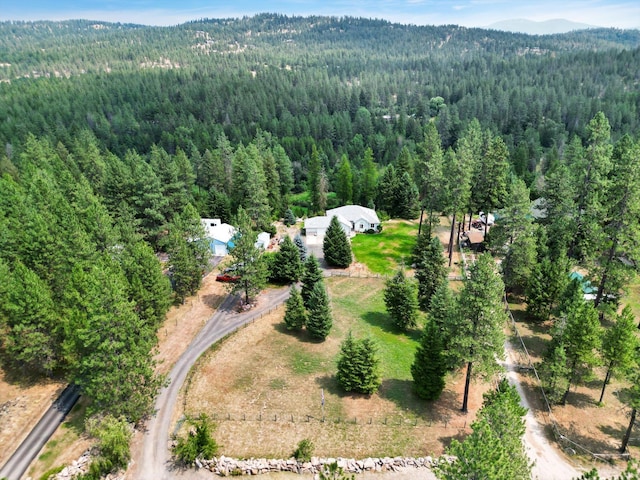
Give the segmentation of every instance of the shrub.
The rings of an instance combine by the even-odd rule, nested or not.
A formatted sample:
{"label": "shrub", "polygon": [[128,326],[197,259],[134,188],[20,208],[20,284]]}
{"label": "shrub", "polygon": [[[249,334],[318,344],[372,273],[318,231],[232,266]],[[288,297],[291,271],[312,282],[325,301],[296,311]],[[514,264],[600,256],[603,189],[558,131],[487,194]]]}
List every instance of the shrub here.
{"label": "shrub", "polygon": [[296,449],[293,454],[294,458],[299,461],[303,462],[307,462],[311,460],[311,456],[313,455],[314,445],[309,439],[302,439],[298,444]]}

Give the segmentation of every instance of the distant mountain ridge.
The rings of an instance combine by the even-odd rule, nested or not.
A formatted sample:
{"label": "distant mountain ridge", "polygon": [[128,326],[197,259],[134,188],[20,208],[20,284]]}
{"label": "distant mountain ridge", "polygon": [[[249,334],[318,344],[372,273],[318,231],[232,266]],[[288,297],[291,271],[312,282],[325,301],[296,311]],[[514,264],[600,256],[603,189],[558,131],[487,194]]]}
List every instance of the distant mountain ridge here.
{"label": "distant mountain ridge", "polygon": [[572,31],[599,28],[598,26],[575,22],[564,19],[555,19],[544,21],[535,21],[524,19],[511,19],[492,23],[485,28],[491,29],[517,33],[523,33],[533,35],[541,35],[567,33]]}

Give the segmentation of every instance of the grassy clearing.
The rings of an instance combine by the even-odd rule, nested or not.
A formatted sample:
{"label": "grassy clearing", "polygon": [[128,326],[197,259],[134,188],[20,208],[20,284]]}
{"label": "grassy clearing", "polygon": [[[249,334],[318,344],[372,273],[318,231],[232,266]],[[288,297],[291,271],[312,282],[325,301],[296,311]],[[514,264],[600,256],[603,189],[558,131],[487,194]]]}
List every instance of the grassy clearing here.
{"label": "grassy clearing", "polygon": [[402,265],[408,267],[411,262],[410,258],[413,250],[418,229],[418,225],[415,221],[391,220],[383,224],[383,231],[378,234],[365,235],[361,234],[352,239],[352,250],[357,261],[363,263],[374,273],[390,275]]}
{"label": "grassy clearing", "polygon": [[[440,401],[432,403],[422,401],[413,395],[410,369],[420,332],[399,333],[385,313],[381,294],[385,284],[382,279],[353,279],[338,277],[327,279],[334,317],[334,326],[328,338],[320,343],[311,340],[305,333],[293,334],[282,327],[284,308],[229,337],[216,351],[204,357],[194,369],[185,398],[185,412],[194,416],[205,411],[217,421],[216,439],[222,446],[221,454],[239,457],[289,457],[300,440],[308,438],[314,443],[316,455],[353,457],[440,454],[451,439],[466,431],[473,415],[462,416],[459,412],[463,382],[460,376],[452,377]],[[347,394],[340,389],[335,379],[336,362],[341,342],[350,330],[358,339],[369,335],[379,346],[383,382],[379,392],[371,396]],[[472,391],[472,412],[480,406],[483,387],[476,384]],[[325,398],[324,411],[321,405],[321,390]]]}

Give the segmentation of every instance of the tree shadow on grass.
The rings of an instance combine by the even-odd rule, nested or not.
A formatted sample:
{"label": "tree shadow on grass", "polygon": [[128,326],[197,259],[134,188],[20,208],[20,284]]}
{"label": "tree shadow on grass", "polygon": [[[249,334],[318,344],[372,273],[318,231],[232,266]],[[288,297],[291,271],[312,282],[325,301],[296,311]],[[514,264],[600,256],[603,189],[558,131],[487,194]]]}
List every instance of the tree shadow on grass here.
{"label": "tree shadow on grass", "polygon": [[422,332],[420,329],[416,328],[405,330],[398,328],[387,313],[376,311],[369,311],[362,314],[362,319],[372,326],[377,327],[386,332],[398,335],[405,335],[417,341],[420,339]]}
{"label": "tree shadow on grass", "polygon": [[297,330],[298,329],[289,330],[283,322],[279,322],[274,325],[274,329],[279,333],[293,337],[304,343],[319,344],[325,341],[324,339],[320,339],[310,336],[305,329]]}
{"label": "tree shadow on grass", "polygon": [[411,380],[389,379],[384,379],[378,391],[379,397],[392,401],[396,406],[404,411],[410,412],[417,416],[430,418],[435,402],[429,402],[421,399],[413,392],[413,383]]}

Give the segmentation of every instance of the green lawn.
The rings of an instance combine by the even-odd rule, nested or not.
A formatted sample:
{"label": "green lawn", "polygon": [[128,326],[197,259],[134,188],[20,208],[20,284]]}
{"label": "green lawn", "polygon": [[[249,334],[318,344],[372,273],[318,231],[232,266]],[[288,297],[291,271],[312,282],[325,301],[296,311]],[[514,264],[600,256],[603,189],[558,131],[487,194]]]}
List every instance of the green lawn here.
{"label": "green lawn", "polygon": [[419,341],[421,331],[418,329],[407,332],[398,330],[386,312],[383,297],[384,279],[371,279],[356,281],[337,277],[327,279],[327,285],[330,291],[333,311],[335,319],[333,335],[345,338],[349,330],[358,338],[370,337],[377,343],[382,377],[386,382],[385,391],[381,393],[395,402],[403,404],[409,402],[414,410],[422,407],[421,402],[411,392],[411,375],[410,370]]}
{"label": "green lawn", "polygon": [[366,265],[372,272],[390,276],[401,266],[410,267],[412,253],[419,225],[413,222],[398,220],[383,222],[383,231],[378,234],[358,234],[352,240],[352,250],[357,261]]}

